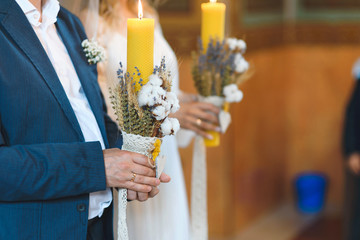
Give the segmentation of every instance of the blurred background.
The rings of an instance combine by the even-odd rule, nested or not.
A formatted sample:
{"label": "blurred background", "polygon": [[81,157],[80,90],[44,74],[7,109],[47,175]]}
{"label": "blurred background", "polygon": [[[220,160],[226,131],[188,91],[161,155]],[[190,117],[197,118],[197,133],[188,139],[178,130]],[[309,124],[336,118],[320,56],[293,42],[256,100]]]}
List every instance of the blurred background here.
{"label": "blurred background", "polygon": [[[210,239],[283,240],[342,239],[343,223],[342,219],[344,195],[344,161],[341,149],[345,108],[355,83],[351,71],[354,63],[360,55],[360,0],[226,0],[227,8],[227,36],[244,38],[249,46],[245,57],[251,63],[254,75],[240,87],[244,93],[244,100],[239,104],[232,104],[231,111],[233,121],[226,134],[222,136],[220,147],[208,149],[208,202]],[[197,39],[200,34],[200,4],[208,1],[194,0],[169,0],[160,9],[160,19],[165,36],[179,58],[180,66],[180,85],[182,90],[195,93],[191,76],[191,51],[196,49]],[[328,178],[328,185],[325,209],[318,214],[303,214],[296,210],[293,182],[296,175],[305,171],[317,171],[326,174]],[[181,151],[184,170],[188,189],[190,190],[192,150],[191,146]]]}

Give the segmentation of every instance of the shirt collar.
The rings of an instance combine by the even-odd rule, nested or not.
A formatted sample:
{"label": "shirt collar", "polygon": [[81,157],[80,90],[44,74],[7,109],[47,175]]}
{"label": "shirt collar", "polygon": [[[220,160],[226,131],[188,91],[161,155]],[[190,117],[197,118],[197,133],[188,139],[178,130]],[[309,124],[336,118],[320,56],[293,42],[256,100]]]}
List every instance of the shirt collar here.
{"label": "shirt collar", "polygon": [[36,27],[40,26],[43,28],[45,28],[52,24],[54,24],[57,20],[57,16],[60,9],[60,6],[58,0],[46,0],[46,1],[42,8],[42,22],[39,22],[40,16],[40,12],[28,1],[30,0],[16,0],[16,1],[26,16],[31,25]]}

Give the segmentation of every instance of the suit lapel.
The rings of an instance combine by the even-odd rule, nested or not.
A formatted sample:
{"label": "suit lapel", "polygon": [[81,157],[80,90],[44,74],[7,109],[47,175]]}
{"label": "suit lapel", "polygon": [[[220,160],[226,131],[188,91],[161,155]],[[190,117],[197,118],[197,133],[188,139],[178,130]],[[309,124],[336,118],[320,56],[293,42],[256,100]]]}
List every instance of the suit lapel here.
{"label": "suit lapel", "polygon": [[[46,53],[29,22],[19,6],[18,6],[14,0],[9,2],[9,7],[7,11],[7,15],[2,22],[3,26],[16,43],[22,50],[41,75],[57,100],[64,113],[83,142],[84,139],[79,124],[65,92],[51,63]],[[0,0],[5,2],[8,0]]]}
{"label": "suit lapel", "polygon": [[65,23],[61,16],[63,15],[59,13],[58,19],[56,23],[57,29],[66,47],[74,66],[81,83],[83,89],[88,100],[93,113],[96,119],[104,140],[106,147],[108,144],[106,134],[104,119],[104,113],[102,107],[102,101],[101,96],[99,92],[99,88],[96,86],[97,82],[97,74],[93,72],[97,70],[95,65],[91,66],[88,63],[80,43],[85,39],[80,39],[76,34],[72,33]]}

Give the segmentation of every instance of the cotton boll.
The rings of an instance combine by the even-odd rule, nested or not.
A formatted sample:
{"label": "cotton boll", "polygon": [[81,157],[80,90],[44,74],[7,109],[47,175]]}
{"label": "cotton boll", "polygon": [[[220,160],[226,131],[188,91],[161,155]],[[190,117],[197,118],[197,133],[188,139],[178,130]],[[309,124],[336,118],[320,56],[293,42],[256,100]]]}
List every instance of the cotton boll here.
{"label": "cotton boll", "polygon": [[243,98],[243,92],[240,90],[239,90],[235,92],[234,93],[231,99],[230,98],[228,102],[240,102]]}
{"label": "cotton boll", "polygon": [[225,97],[232,94],[234,92],[238,90],[238,88],[236,84],[230,84],[226,86],[225,86],[223,90],[223,93]]}
{"label": "cotton boll", "polygon": [[171,113],[173,113],[177,112],[180,108],[179,102],[177,98],[177,101],[172,105],[171,109]]}
{"label": "cotton boll", "polygon": [[166,92],[162,87],[158,86],[152,86],[152,94],[151,92],[152,97],[154,100],[156,104],[161,104],[166,95]]}
{"label": "cotton boll", "polygon": [[246,49],[247,49],[247,45],[246,42],[240,39],[239,41],[238,39],[236,44],[237,48],[242,52],[240,53],[245,53]]}
{"label": "cotton boll", "polygon": [[158,86],[154,86],[149,83],[146,83],[141,89],[138,95],[138,99],[139,105],[140,107],[145,106],[153,106],[156,104],[161,104],[162,100],[165,98],[166,92],[162,87]]}
{"label": "cotton boll", "polygon": [[138,102],[140,107],[147,106],[151,106],[155,105],[155,101],[152,95],[153,90],[153,86],[152,86],[149,84],[145,84],[141,89],[138,95]]}
{"label": "cotton boll", "polygon": [[160,97],[164,97],[166,96],[166,92],[162,87],[158,86],[152,86],[152,94],[154,95],[158,95]]}
{"label": "cotton boll", "polygon": [[231,84],[226,86],[225,86],[223,90],[223,93],[225,97],[225,101],[230,103],[235,102],[240,102],[242,100],[243,96],[243,95],[242,91],[239,90],[236,84]]}
{"label": "cotton boll", "polygon": [[226,43],[231,51],[235,50],[237,46],[237,39],[235,38],[228,38],[226,41]]}
{"label": "cotton boll", "polygon": [[167,101],[170,105],[170,109],[171,113],[174,113],[179,110],[180,107],[178,98],[177,98],[176,94],[172,92],[168,92],[166,96]]}
{"label": "cotton boll", "polygon": [[152,74],[149,78],[149,83],[154,86],[160,86],[164,83],[163,82],[159,77],[158,75]]}
{"label": "cotton boll", "polygon": [[240,73],[242,73],[248,70],[249,66],[248,62],[243,58],[241,54],[237,53],[239,54],[236,54],[234,60],[235,68],[235,72]]}
{"label": "cotton boll", "polygon": [[161,103],[161,104],[165,109],[165,114],[167,117],[170,113],[171,111],[171,104],[167,101],[163,100]]}
{"label": "cotton boll", "polygon": [[161,125],[161,131],[164,136],[169,135],[171,134],[172,130],[172,124],[170,120],[168,119],[170,118],[166,118],[162,124]]}
{"label": "cotton boll", "polygon": [[247,71],[249,68],[249,64],[243,57],[238,63],[236,67],[235,71],[239,73],[243,73]]}
{"label": "cotton boll", "polygon": [[179,131],[180,127],[180,124],[178,120],[179,119],[173,118],[169,118],[170,123],[171,121],[172,129],[172,133],[170,133],[174,135]]}
{"label": "cotton boll", "polygon": [[157,120],[162,120],[166,117],[165,110],[164,106],[160,106],[162,105],[155,107],[152,112],[152,113],[156,119]]}

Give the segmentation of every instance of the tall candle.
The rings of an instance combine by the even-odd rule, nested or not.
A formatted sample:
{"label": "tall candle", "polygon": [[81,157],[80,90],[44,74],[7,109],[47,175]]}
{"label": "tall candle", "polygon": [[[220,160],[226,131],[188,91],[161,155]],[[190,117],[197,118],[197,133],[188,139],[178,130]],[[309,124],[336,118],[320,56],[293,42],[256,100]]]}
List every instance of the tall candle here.
{"label": "tall candle", "polygon": [[[141,1],[139,0],[139,18],[132,18],[127,20],[127,70],[133,78],[133,80],[135,83],[135,90],[139,91],[141,87],[141,84],[145,84],[149,81],[149,76],[152,74],[154,65],[153,63],[154,53],[154,19],[143,18],[143,14],[142,10]],[[136,68],[139,69],[140,77],[136,69]],[[142,79],[142,82],[139,80]]]}
{"label": "tall candle", "polygon": [[201,37],[203,44],[204,51],[206,52],[210,39],[218,40],[222,42],[224,38],[225,26],[225,15],[226,5],[223,3],[217,3],[216,0],[210,0],[210,2],[201,4],[202,13],[201,32]]}
{"label": "tall candle", "polygon": [[[217,3],[216,0],[210,0],[210,2],[201,4],[202,19],[201,26],[201,37],[203,45],[204,52],[206,52],[209,44],[210,40],[219,41],[224,41],[225,25],[225,17],[226,5],[223,3]],[[208,134],[212,136],[212,139],[204,139],[205,145],[208,147],[215,147],[220,145],[220,133],[213,131],[207,131]]]}

